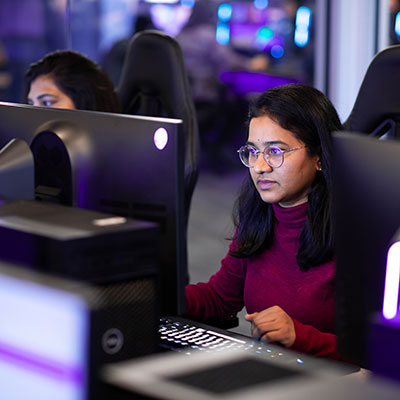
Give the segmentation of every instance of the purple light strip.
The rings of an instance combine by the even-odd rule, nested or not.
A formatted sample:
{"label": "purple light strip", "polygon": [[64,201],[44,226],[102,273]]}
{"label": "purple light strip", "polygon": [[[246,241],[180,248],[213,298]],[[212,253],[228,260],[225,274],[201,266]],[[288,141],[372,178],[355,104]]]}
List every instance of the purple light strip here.
{"label": "purple light strip", "polygon": [[393,319],[397,315],[398,311],[398,298],[399,294],[400,274],[400,243],[399,241],[392,244],[388,251],[387,260],[385,282],[383,304],[382,315],[387,319]]}
{"label": "purple light strip", "polygon": [[0,361],[3,360],[7,363],[18,366],[30,371],[38,373],[52,379],[71,383],[76,386],[79,386],[83,384],[85,380],[85,375],[82,367],[72,366],[66,365],[53,360],[42,357],[36,354],[30,353],[1,342],[0,343]]}

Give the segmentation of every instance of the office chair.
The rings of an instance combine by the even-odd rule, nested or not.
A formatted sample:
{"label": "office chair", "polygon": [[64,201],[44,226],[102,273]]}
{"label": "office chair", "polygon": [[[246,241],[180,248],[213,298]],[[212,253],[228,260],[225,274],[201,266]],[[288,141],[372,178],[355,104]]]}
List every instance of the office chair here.
{"label": "office chair", "polygon": [[[197,181],[198,173],[199,135],[196,113],[190,90],[189,82],[183,59],[181,48],[176,40],[162,32],[154,30],[146,30],[137,33],[131,38],[125,58],[120,80],[117,89],[124,113],[130,114],[176,118],[182,119],[185,142],[185,214],[187,227],[191,198]],[[238,325],[238,317],[234,317],[227,321],[210,321],[210,325],[216,326],[227,329]]]}
{"label": "office chair", "polygon": [[385,134],[392,137],[400,137],[400,79],[398,78],[400,73],[400,45],[394,45],[386,48],[375,55],[368,68],[359,90],[355,103],[351,112],[344,124],[344,129],[348,131],[362,132],[374,136],[380,137]]}
{"label": "office chair", "polygon": [[176,40],[160,31],[152,30],[145,30],[135,34],[130,40],[124,62],[117,90],[118,95],[122,104],[123,112],[129,114],[182,119],[185,144],[185,173],[185,208],[186,226],[188,220],[191,198],[198,178],[198,157],[199,145],[197,120],[181,49]]}

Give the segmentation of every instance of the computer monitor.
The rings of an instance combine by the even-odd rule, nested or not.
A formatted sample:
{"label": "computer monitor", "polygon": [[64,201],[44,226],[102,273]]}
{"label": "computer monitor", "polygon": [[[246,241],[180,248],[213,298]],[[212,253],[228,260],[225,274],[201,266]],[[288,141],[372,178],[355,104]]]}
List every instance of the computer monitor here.
{"label": "computer monitor", "polygon": [[339,352],[355,363],[368,368],[368,328],[374,313],[382,310],[387,254],[392,237],[400,226],[400,142],[394,139],[383,140],[352,132],[335,133],[333,139],[335,168],[334,183],[334,201],[336,230],[336,299],[338,347]]}
{"label": "computer monitor", "polygon": [[150,117],[144,117],[79,110],[64,110],[9,103],[0,103],[0,148],[14,138],[24,139],[30,146],[34,156],[36,197],[46,200],[102,212],[158,222],[161,228],[160,252],[161,314],[180,315],[184,309],[184,287],[187,277],[186,227],[184,221],[184,149],[180,120]]}
{"label": "computer monitor", "polygon": [[0,262],[0,299],[2,306],[0,310],[0,374],[1,378],[0,395],[1,399],[21,399],[26,398],[39,399],[88,400],[92,390],[96,389],[93,379],[93,368],[90,368],[91,326],[92,315],[95,312],[86,294],[84,285],[78,285],[64,279],[51,277]]}

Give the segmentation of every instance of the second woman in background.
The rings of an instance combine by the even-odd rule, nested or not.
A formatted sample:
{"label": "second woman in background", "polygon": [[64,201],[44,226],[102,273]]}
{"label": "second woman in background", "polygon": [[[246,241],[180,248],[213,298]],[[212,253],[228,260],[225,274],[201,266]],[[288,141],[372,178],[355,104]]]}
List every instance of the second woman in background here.
{"label": "second woman in background", "polygon": [[56,108],[89,110],[107,112],[121,112],[121,107],[113,85],[110,79],[97,63],[80,53],[68,50],[60,50],[48,54],[43,58],[30,66],[26,74],[24,95],[23,102],[37,106],[44,106]]}

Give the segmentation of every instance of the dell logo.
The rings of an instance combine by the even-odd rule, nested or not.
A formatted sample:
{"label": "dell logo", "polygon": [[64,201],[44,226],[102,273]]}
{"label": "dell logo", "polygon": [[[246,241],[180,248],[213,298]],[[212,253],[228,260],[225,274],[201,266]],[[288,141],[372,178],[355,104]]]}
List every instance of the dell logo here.
{"label": "dell logo", "polygon": [[122,332],[119,329],[115,328],[111,328],[106,331],[103,335],[102,340],[102,346],[104,351],[108,354],[115,354],[120,351],[123,345],[124,339]]}

